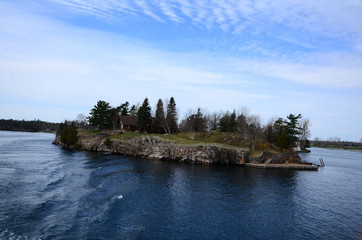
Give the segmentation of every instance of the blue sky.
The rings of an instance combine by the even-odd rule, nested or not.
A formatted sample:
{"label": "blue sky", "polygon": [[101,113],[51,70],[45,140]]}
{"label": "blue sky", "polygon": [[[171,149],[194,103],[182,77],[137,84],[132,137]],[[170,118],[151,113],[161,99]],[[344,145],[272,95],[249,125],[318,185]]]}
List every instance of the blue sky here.
{"label": "blue sky", "polygon": [[285,117],[290,113],[301,114],[312,121],[312,138],[339,137],[343,140],[359,141],[362,135],[362,0],[311,1],[251,0],[111,0],[41,0],[37,1],[9,0],[0,0],[0,118],[37,119],[56,122],[75,119],[80,112],[87,115],[97,100],[105,100],[115,107],[126,101],[136,104],[148,97],[154,109],[158,99],[175,98],[181,119],[189,109],[202,107],[209,112],[232,110],[247,107],[265,122],[272,117]]}

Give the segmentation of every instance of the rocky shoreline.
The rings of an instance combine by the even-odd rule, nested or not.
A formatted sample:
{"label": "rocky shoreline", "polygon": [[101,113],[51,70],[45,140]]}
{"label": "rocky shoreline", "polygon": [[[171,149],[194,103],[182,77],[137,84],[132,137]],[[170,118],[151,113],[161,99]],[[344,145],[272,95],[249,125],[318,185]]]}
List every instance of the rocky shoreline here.
{"label": "rocky shoreline", "polygon": [[[174,142],[166,141],[160,137],[154,136],[143,136],[131,138],[110,138],[108,134],[101,133],[92,135],[88,134],[78,134],[78,144],[71,146],[65,146],[68,147],[88,151],[102,152],[157,160],[181,162],[196,164],[205,164],[209,165],[213,164],[232,165],[246,165],[246,163],[259,164],[280,164],[289,163],[302,164],[303,162],[297,153],[292,151],[286,151],[282,153],[271,153],[265,152],[257,157],[251,157],[248,149],[218,146],[216,145],[194,145],[196,146],[181,145]],[[55,138],[53,144],[64,146],[59,138]]]}

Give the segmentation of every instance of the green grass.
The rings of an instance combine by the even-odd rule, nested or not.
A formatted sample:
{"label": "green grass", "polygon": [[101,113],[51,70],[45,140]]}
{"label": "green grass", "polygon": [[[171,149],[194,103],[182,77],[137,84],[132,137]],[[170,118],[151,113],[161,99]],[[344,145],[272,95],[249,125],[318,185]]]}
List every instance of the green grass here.
{"label": "green grass", "polygon": [[191,139],[187,133],[180,132],[171,134],[146,134],[134,132],[123,132],[125,133],[109,136],[113,139],[120,139],[118,140],[140,137],[152,136],[156,136],[161,138],[166,141],[173,142],[177,144],[191,146],[208,145],[212,145],[230,148],[247,148],[246,141],[241,141],[237,138],[235,134],[217,132],[205,133],[206,134],[195,133],[194,139]]}
{"label": "green grass", "polygon": [[[217,146],[232,149],[249,149],[250,143],[242,138],[237,134],[232,133],[214,132],[210,132],[202,134],[200,133],[195,133],[193,140],[187,133],[181,132],[170,134],[147,134],[135,132],[124,132],[120,134],[116,134],[111,131],[88,130],[84,130],[86,135],[98,134],[102,133],[107,134],[110,139],[120,140],[124,140],[132,138],[143,137],[161,137],[164,141],[173,142],[180,145],[187,146]],[[273,147],[267,144],[263,143],[260,148],[260,150],[270,152],[279,152]],[[255,154],[260,155],[260,151],[255,151]]]}

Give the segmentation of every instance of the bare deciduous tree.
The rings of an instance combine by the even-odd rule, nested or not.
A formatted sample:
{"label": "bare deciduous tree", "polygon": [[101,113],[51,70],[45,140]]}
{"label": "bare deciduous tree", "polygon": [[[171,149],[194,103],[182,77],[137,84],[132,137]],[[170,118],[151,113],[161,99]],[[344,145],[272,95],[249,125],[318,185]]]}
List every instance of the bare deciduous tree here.
{"label": "bare deciduous tree", "polygon": [[258,141],[262,135],[262,129],[259,115],[251,115],[246,118],[247,126],[248,126],[247,130],[247,134],[249,141],[250,139],[252,149],[255,149],[256,146]]}
{"label": "bare deciduous tree", "polygon": [[310,129],[311,125],[311,121],[308,119],[301,119],[301,121],[299,123],[300,133],[301,131],[300,140],[300,145],[301,149],[305,149],[306,143],[308,139],[311,135]]}
{"label": "bare deciduous tree", "polygon": [[85,128],[87,124],[86,123],[86,116],[83,114],[78,114],[78,115],[75,122],[76,122],[77,127],[80,128]]}
{"label": "bare deciduous tree", "polygon": [[207,128],[209,131],[216,131],[218,128],[220,119],[223,114],[222,112],[214,112],[210,114],[207,114],[206,118],[206,122]]}

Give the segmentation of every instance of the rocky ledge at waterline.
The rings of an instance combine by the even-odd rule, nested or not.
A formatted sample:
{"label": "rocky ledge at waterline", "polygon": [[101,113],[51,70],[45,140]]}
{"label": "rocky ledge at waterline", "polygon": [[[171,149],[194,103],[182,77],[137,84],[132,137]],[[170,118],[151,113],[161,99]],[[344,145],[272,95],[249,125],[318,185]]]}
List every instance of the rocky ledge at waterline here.
{"label": "rocky ledge at waterline", "polygon": [[[233,147],[212,145],[213,144],[187,145],[178,144],[174,142],[166,141],[160,137],[154,136],[142,136],[131,138],[111,138],[106,134],[87,135],[79,134],[77,146],[66,146],[82,150],[111,153],[144,158],[160,160],[200,164],[213,164],[236,165],[245,165],[246,163],[261,164],[267,162],[268,164],[301,163],[303,162],[296,152],[291,151],[280,153],[271,153],[265,152],[257,157],[251,157],[248,149],[237,148]],[[65,146],[61,141],[59,137],[54,140],[53,144]]]}

